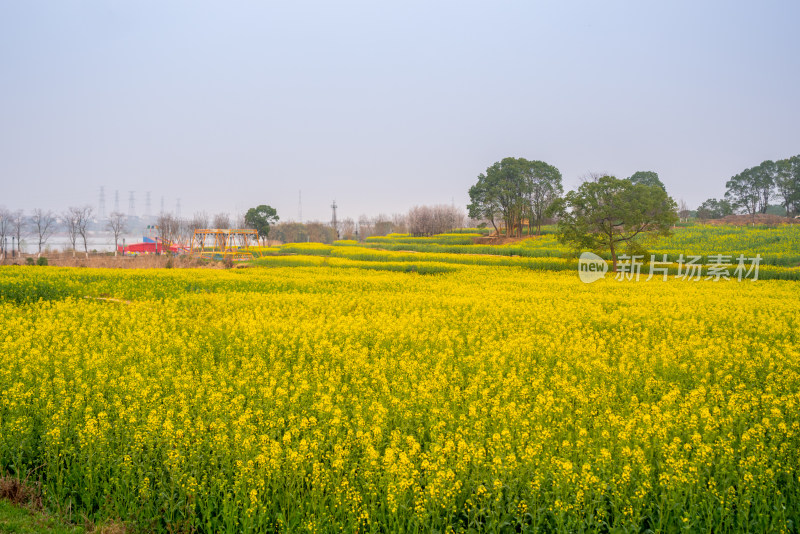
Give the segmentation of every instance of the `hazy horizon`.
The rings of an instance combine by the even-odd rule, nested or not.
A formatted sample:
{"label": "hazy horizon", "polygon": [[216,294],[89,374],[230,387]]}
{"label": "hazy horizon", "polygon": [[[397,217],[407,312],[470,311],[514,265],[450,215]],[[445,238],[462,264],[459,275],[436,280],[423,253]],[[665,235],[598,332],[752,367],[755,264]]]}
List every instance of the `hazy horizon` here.
{"label": "hazy horizon", "polygon": [[151,191],[151,212],[174,211],[179,197],[183,217],[198,211],[240,213],[257,204],[273,205],[283,220],[298,220],[298,194],[302,190],[302,220],[330,220],[330,203],[336,199],[339,219],[406,212],[412,205],[468,204],[467,190],[490,164],[508,156],[543,160],[561,169],[567,191],[589,172],[606,172],[624,178],[639,170],[656,170],[674,199],[685,199],[692,209],[708,197],[723,197],[727,178],[766,159],[781,159],[800,153],[799,104],[796,95],[800,74],[799,4],[790,1],[753,4],[716,1],[703,3],[570,2],[422,3],[213,3],[7,2],[0,6],[0,125],[0,204],[9,208],[65,210],[69,205],[98,204],[99,188],[105,187],[106,213],[114,209],[114,191],[119,189],[121,211],[128,212],[128,191],[136,191],[136,214],[145,214],[145,193]]}

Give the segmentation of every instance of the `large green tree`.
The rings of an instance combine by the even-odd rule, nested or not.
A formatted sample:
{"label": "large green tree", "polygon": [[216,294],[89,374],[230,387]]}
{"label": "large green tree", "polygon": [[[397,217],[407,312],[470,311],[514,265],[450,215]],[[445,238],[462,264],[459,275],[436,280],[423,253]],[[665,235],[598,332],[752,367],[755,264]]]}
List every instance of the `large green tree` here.
{"label": "large green tree", "polygon": [[670,229],[678,219],[676,203],[661,187],[634,183],[629,180],[621,180],[611,176],[604,176],[595,181],[583,183],[576,191],[571,191],[555,205],[555,210],[559,216],[558,230],[559,240],[576,248],[598,252],[608,251],[611,255],[613,271],[617,269],[617,255],[621,247],[631,251],[641,251],[645,240],[656,235],[669,235]]}
{"label": "large green tree", "polygon": [[529,231],[534,223],[537,229],[537,236],[541,231],[541,224],[546,214],[557,199],[563,195],[562,176],[557,168],[542,161],[527,161],[523,160],[521,164],[523,168],[523,176],[526,183],[525,189],[527,193],[526,207]]}
{"label": "large green tree", "polygon": [[257,231],[260,237],[267,241],[269,236],[270,226],[279,220],[276,210],[268,205],[260,205],[254,208],[251,208],[246,212],[244,220],[247,226]]}
{"label": "large green tree", "polygon": [[775,183],[778,194],[781,198],[787,216],[793,216],[800,212],[800,155],[798,155],[782,160],[776,161],[776,168]]}
{"label": "large green tree", "polygon": [[726,182],[726,189],[725,197],[735,209],[739,210],[751,215],[754,221],[756,213],[766,213],[770,199],[774,197],[775,181],[778,169],[775,162],[768,160],[755,167],[747,169],[736,175]]}
{"label": "large green tree", "polygon": [[522,235],[522,221],[527,216],[529,220],[529,226],[534,222],[539,226],[544,215],[551,204],[563,191],[560,172],[556,168],[541,161],[530,161],[523,158],[508,157],[494,164],[478,176],[478,182],[469,189],[470,202],[467,212],[472,219],[488,219],[498,233],[497,220],[504,222],[506,236]]}
{"label": "large green tree", "polygon": [[666,191],[666,189],[664,185],[659,178],[658,174],[653,171],[638,171],[628,178],[628,180],[635,184],[639,184],[651,186],[657,186]]}

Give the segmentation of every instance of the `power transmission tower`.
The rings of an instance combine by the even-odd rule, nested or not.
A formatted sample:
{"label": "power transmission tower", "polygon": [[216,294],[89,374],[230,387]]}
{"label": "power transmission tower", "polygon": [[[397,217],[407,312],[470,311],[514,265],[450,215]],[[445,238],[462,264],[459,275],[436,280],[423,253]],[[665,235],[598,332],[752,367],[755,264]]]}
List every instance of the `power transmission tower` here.
{"label": "power transmission tower", "polygon": [[115,190],[114,203],[114,209],[115,213],[120,211],[119,202],[119,190]]}
{"label": "power transmission tower", "polygon": [[149,218],[151,215],[151,192],[147,190],[146,194],[145,205],[145,216]]}
{"label": "power transmission tower", "polygon": [[136,212],[135,209],[135,191],[129,191],[129,205],[128,212],[129,210],[128,216],[132,218],[133,217],[134,217]]}
{"label": "power transmission tower", "polygon": [[164,215],[164,207],[165,201],[164,196],[161,196],[160,207],[160,214]]}
{"label": "power transmission tower", "polygon": [[339,236],[337,218],[336,211],[338,206],[337,205],[335,200],[334,200],[331,206],[332,210],[332,220],[331,224],[336,233],[337,238],[337,240]]}

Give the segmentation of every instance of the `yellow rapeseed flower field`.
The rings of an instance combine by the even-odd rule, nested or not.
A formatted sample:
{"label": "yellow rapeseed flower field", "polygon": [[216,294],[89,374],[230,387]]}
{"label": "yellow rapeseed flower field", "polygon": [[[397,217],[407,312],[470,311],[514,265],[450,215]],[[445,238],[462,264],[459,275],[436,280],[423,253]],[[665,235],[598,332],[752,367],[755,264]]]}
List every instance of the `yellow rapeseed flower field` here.
{"label": "yellow rapeseed flower field", "polygon": [[800,284],[781,280],[710,282],[670,281],[581,283],[574,273],[462,264],[434,274],[348,268],[344,258],[314,258],[308,266],[226,270],[110,270],[3,267],[0,277],[0,471],[40,481],[46,504],[73,518],[120,518],[147,532],[639,532],[793,532],[800,516]]}

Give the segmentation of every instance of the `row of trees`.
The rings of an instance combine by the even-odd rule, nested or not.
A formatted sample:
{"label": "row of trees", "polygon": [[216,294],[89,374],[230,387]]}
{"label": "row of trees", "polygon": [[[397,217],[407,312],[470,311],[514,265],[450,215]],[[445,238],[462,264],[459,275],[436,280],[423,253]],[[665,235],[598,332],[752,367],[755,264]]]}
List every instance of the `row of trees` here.
{"label": "row of trees", "polygon": [[286,243],[312,241],[326,243],[331,243],[338,239],[356,240],[363,241],[370,237],[387,235],[391,233],[407,233],[418,236],[430,235],[447,232],[455,228],[462,228],[467,224],[465,211],[454,206],[446,205],[436,205],[432,206],[415,206],[406,214],[396,214],[389,216],[382,214],[372,217],[362,215],[357,220],[350,217],[337,221],[335,228],[332,223],[310,222],[305,223],[293,222],[281,222],[273,226],[270,234],[273,239]]}
{"label": "row of trees", "polygon": [[[12,237],[12,247],[16,241],[16,247],[19,252],[23,236],[31,235],[35,238],[37,246],[37,255],[40,256],[48,240],[59,227],[59,216],[50,210],[35,209],[27,216],[23,210],[10,210],[4,207],[0,207],[0,251],[5,258],[9,252],[8,239]],[[78,237],[83,239],[85,249],[88,253],[87,239],[88,233],[88,226],[92,216],[92,210],[89,206],[80,208],[70,207],[62,216],[73,250],[76,246]]]}
{"label": "row of trees", "polygon": [[722,216],[738,211],[754,216],[759,213],[766,213],[771,201],[777,200],[784,209],[786,216],[796,216],[800,210],[800,154],[786,159],[776,161],[766,160],[757,166],[746,169],[726,182],[726,191],[724,200],[710,199],[704,202],[698,210],[698,217],[709,215]]}
{"label": "row of trees", "polygon": [[18,244],[21,239],[26,227],[26,216],[22,210],[12,211],[0,206],[0,250],[6,253],[6,241],[10,238]]}
{"label": "row of trees", "polygon": [[[462,209],[446,205],[412,207],[407,214],[381,215],[370,217],[363,215],[356,220],[348,218],[338,221],[335,227],[331,223],[313,222],[280,222],[276,210],[268,205],[260,205],[248,210],[243,216],[233,217],[226,213],[209,214],[205,212],[196,212],[191,217],[180,218],[170,213],[163,213],[155,219],[156,234],[166,244],[188,246],[196,229],[211,228],[255,228],[266,244],[271,239],[283,242],[301,242],[310,241],[331,243],[337,239],[352,239],[363,240],[371,236],[382,236],[394,232],[418,235],[431,235],[462,227],[466,224],[466,216]],[[81,243],[84,254],[88,255],[90,230],[99,229],[92,206],[69,207],[62,213],[38,209],[27,215],[21,210],[13,211],[0,207],[0,253],[5,245],[8,237],[14,236],[16,243],[20,243],[23,237],[29,235],[34,236],[40,256],[50,238],[55,232],[64,231],[75,257]],[[129,220],[124,213],[114,212],[98,223],[113,239],[116,256],[123,236],[130,231]]]}
{"label": "row of trees", "polygon": [[[479,175],[477,182],[469,191],[471,203],[468,208],[470,217],[488,220],[499,234],[498,221],[504,223],[506,236],[521,235],[523,225],[528,224],[529,235],[534,225],[540,234],[542,221],[550,216],[558,220],[558,239],[579,249],[610,252],[614,271],[619,251],[644,253],[644,245],[649,238],[658,235],[666,235],[679,218],[679,209],[654,171],[640,171],[625,180],[606,175],[590,175],[577,190],[563,194],[562,177],[558,169],[542,161],[531,161],[521,158],[505,158],[489,167],[486,172]],[[684,206],[680,209],[688,215],[688,209]]]}
{"label": "row of trees", "polygon": [[[559,206],[563,206],[563,194],[562,175],[557,168],[542,161],[508,157],[494,164],[478,176],[477,183],[469,189],[470,203],[468,207],[468,214],[472,219],[485,220],[491,223],[498,235],[503,229],[508,237],[522,235],[523,227],[527,224],[529,236],[534,226],[540,234],[542,223],[557,214]],[[639,171],[630,176],[621,187],[636,186],[655,188],[666,194],[666,188],[654,171]],[[588,175],[584,182],[599,183],[607,175]],[[688,208],[684,206],[682,210],[688,217]]]}

